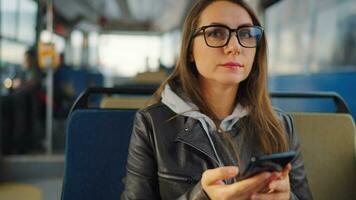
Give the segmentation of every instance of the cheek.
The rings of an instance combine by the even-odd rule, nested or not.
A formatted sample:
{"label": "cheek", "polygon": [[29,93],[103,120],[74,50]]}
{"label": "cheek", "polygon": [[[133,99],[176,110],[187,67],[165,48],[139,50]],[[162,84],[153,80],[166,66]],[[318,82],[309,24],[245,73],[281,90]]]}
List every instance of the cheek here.
{"label": "cheek", "polygon": [[203,40],[201,38],[197,38],[193,41],[192,56],[195,62],[200,62],[205,56],[207,52],[207,50],[204,45],[205,45]]}
{"label": "cheek", "polygon": [[203,60],[199,59],[197,61],[196,59],[195,65],[197,70],[199,74],[205,77],[206,76],[209,74],[209,68],[205,66],[209,63]]}
{"label": "cheek", "polygon": [[244,54],[246,61],[246,63],[249,68],[252,68],[252,66],[254,62],[256,51],[256,49],[247,49],[249,50],[245,51],[245,56]]}
{"label": "cheek", "polygon": [[206,72],[209,68],[209,66],[213,64],[213,62],[212,58],[216,57],[216,55],[213,55],[212,49],[209,49],[206,45],[204,41],[200,40],[199,41],[197,37],[197,40],[193,43],[193,47],[192,56],[198,70],[200,74],[204,73],[205,70]]}

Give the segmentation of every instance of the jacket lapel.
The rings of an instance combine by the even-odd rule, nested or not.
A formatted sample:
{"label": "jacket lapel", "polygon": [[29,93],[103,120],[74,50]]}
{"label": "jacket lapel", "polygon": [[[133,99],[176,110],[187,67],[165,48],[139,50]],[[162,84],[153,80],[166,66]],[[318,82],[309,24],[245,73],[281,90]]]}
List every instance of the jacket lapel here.
{"label": "jacket lapel", "polygon": [[184,126],[184,129],[179,131],[175,140],[175,142],[181,142],[195,149],[208,157],[214,162],[218,165],[219,165],[218,161],[215,155],[211,145],[208,139],[204,130],[198,121],[194,119],[190,118],[188,118],[188,119]]}

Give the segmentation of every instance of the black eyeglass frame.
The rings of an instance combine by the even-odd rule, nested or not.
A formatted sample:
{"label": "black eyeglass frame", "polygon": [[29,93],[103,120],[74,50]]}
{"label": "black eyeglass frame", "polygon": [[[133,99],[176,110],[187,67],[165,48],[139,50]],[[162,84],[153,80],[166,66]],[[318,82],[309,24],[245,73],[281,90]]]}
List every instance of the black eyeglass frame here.
{"label": "black eyeglass frame", "polygon": [[[219,24],[215,25],[213,25],[203,26],[195,30],[192,35],[191,38],[192,39],[201,34],[203,34],[206,45],[212,48],[220,48],[226,46],[229,42],[231,38],[232,34],[230,33],[235,32],[236,34],[236,36],[239,43],[242,47],[249,48],[255,48],[259,46],[261,39],[263,36],[264,32],[264,28],[260,26],[255,25],[251,26],[249,25],[245,26],[241,26],[236,29],[232,29],[225,25]],[[221,27],[225,28],[229,30],[229,36],[225,44],[217,46],[212,46],[208,44],[205,34],[205,30],[211,27]],[[259,29],[261,32],[261,36],[256,43],[256,46],[250,47],[251,46],[246,46],[242,44],[238,35],[238,31],[244,28],[250,28],[248,27],[253,27]],[[203,31],[203,33],[199,33],[202,31]]]}

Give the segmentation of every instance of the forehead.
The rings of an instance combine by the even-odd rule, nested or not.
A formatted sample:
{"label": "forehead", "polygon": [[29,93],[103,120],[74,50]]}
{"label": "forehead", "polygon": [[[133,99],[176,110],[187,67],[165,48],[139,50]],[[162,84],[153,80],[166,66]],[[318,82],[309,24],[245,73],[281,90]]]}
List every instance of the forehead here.
{"label": "forehead", "polygon": [[201,26],[208,25],[212,23],[221,23],[226,25],[230,27],[231,28],[235,28],[242,24],[244,24],[248,23],[253,24],[251,17],[245,9],[239,5],[228,1],[216,1],[212,3],[209,6],[204,9],[200,16],[198,25]]}

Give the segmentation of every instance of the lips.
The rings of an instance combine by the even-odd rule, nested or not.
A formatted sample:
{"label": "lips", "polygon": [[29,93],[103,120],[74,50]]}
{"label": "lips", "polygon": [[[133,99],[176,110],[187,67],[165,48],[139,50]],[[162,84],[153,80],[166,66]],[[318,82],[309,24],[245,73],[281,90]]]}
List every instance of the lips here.
{"label": "lips", "polygon": [[239,68],[243,67],[243,65],[237,62],[228,62],[221,65],[222,66],[228,68]]}

